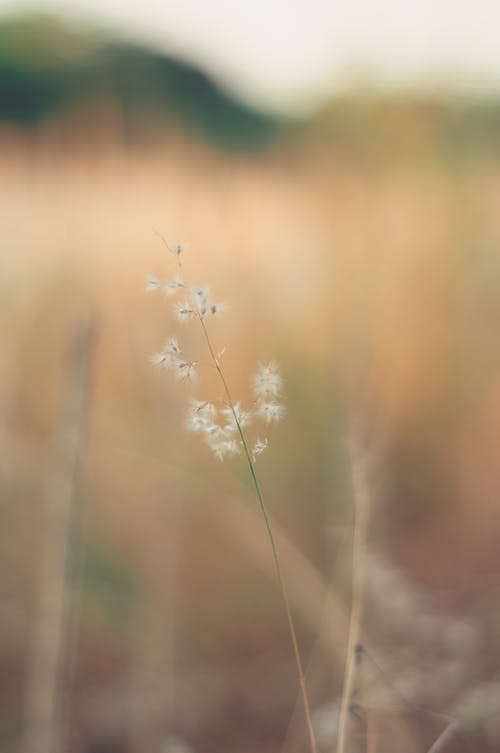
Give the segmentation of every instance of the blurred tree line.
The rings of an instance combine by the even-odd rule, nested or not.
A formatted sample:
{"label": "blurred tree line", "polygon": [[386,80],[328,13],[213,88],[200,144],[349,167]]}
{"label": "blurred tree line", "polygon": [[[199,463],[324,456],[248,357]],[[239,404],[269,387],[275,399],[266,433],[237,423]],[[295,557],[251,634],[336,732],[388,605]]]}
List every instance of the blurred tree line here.
{"label": "blurred tree line", "polygon": [[63,117],[84,106],[98,125],[103,103],[114,103],[128,127],[146,123],[179,126],[189,134],[206,140],[213,145],[229,149],[256,149],[274,144],[278,138],[292,134],[321,145],[358,155],[384,157],[387,150],[409,154],[461,160],[466,156],[491,158],[500,154],[500,103],[494,94],[483,97],[460,97],[448,92],[431,96],[413,92],[389,93],[373,87],[359,86],[349,93],[335,98],[313,116],[291,119],[261,112],[237,100],[199,69],[142,45],[124,40],[86,24],[70,24],[46,15],[22,15],[2,18],[0,22],[0,121],[14,123],[26,128],[36,127],[46,119]]}
{"label": "blurred tree line", "polygon": [[37,125],[46,118],[65,114],[77,105],[112,101],[119,105],[126,119],[170,120],[181,124],[184,128],[223,146],[260,146],[272,139],[277,127],[276,118],[256,112],[231,98],[204,73],[198,69],[140,45],[115,39],[90,27],[71,25],[47,16],[18,16],[0,20],[0,119],[29,127]]}

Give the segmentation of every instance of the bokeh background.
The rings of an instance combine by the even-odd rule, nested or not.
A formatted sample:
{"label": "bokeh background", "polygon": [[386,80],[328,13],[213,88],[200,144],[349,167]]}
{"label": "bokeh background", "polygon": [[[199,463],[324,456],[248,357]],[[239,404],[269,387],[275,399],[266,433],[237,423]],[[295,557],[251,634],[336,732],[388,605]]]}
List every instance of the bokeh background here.
{"label": "bokeh background", "polygon": [[[7,753],[299,753],[307,748],[293,656],[265,532],[242,458],[220,463],[183,428],[190,388],[151,366],[149,358],[178,327],[166,296],[144,293],[147,273],[169,278],[176,266],[162,240],[187,242],[183,269],[194,282],[207,283],[230,310],[210,328],[235,395],[249,404],[249,379],[259,362],[277,358],[285,380],[287,417],[273,432],[257,467],[276,531],[297,624],[321,751],[335,751],[350,594],[353,500],[348,436],[355,425],[367,473],[371,515],[365,570],[364,641],[350,723],[349,752],[426,753],[451,719],[461,726],[440,750],[493,752],[500,750],[500,518],[498,502],[500,487],[500,58],[495,41],[499,8],[489,2],[413,6],[403,2],[367,3],[225,4],[131,2],[106,4],[0,5],[0,748]],[[221,393],[207,367],[194,395],[216,401]],[[203,341],[189,324],[180,334],[203,362]]]}

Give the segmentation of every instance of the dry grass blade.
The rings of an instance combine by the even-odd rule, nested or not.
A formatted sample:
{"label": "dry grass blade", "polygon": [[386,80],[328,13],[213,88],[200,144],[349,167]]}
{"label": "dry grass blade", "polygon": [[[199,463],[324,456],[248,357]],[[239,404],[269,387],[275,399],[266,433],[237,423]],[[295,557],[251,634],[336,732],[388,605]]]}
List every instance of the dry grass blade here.
{"label": "dry grass blade", "polygon": [[66,583],[69,542],[81,448],[83,444],[90,392],[91,357],[94,345],[94,331],[91,321],[87,318],[76,326],[70,345],[67,367],[67,386],[59,429],[55,441],[56,467],[46,506],[39,580],[38,618],[35,625],[33,655],[28,683],[26,717],[26,730],[22,748],[23,753],[58,753],[64,749],[61,687],[63,662],[66,654],[67,632]]}
{"label": "dry grass blade", "polygon": [[363,556],[366,545],[370,510],[370,495],[366,475],[366,457],[361,449],[357,433],[353,428],[349,438],[349,450],[352,474],[354,517],[352,563],[352,588],[350,621],[348,634],[347,653],[343,690],[340,709],[339,724],[336,753],[345,753],[347,736],[347,723],[348,713],[353,691],[356,666],[356,648],[360,641],[363,604],[363,589],[364,585],[363,568]]}
{"label": "dry grass blade", "polygon": [[451,720],[447,727],[443,731],[429,749],[427,753],[441,753],[445,748],[447,744],[453,737],[459,728],[459,724],[458,720]]}

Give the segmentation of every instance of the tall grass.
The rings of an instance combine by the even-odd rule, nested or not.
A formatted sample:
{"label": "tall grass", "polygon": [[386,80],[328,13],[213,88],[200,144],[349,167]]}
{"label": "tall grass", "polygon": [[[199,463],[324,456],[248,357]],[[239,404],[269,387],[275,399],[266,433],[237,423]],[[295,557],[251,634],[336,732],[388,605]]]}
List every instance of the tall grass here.
{"label": "tall grass", "polygon": [[[192,286],[183,278],[181,256],[186,248],[184,244],[164,244],[176,259],[178,270],[177,276],[162,283],[159,278],[150,275],[146,291],[151,292],[162,287],[168,296],[182,290],[186,293],[185,301],[175,304],[174,311],[180,321],[196,320],[201,328],[212,365],[216,371],[223,389],[225,406],[221,410],[211,403],[196,401],[192,403],[188,421],[188,428],[202,435],[208,445],[219,459],[242,452],[246,461],[256,498],[261,511],[274,562],[275,570],[282,598],[295,661],[297,669],[311,753],[318,753],[303,665],[287,587],[273,529],[256,471],[256,459],[267,447],[267,440],[257,439],[251,450],[246,429],[254,418],[262,417],[268,425],[281,419],[285,410],[278,400],[282,391],[282,380],[275,362],[260,366],[259,371],[253,380],[254,399],[251,411],[244,411],[233,398],[222,362],[223,352],[217,352],[207,326],[207,319],[219,316],[225,309],[224,304],[212,302],[207,286]],[[153,363],[173,372],[178,380],[191,382],[197,379],[197,361],[186,358],[176,338],[170,338],[162,350],[153,356]],[[216,421],[219,413],[227,420],[223,426]]]}

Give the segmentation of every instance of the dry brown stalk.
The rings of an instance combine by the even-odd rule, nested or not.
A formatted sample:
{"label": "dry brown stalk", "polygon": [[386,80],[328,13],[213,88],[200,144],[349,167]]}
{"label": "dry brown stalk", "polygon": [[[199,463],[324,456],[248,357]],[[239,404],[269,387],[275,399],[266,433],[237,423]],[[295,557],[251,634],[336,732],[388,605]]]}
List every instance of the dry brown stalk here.
{"label": "dry brown stalk", "polygon": [[347,719],[353,691],[356,667],[356,649],[360,642],[363,605],[364,575],[363,570],[363,557],[366,546],[369,522],[370,508],[370,493],[366,476],[367,456],[362,450],[356,432],[352,429],[349,440],[349,451],[352,477],[354,517],[353,532],[351,610],[347,646],[347,653],[339,720],[336,753],[345,753],[347,737]]}
{"label": "dry brown stalk", "polygon": [[22,749],[23,753],[58,753],[64,749],[64,742],[61,687],[68,637],[67,602],[66,597],[69,544],[81,451],[84,440],[90,393],[91,356],[94,346],[94,329],[88,316],[76,325],[71,339],[67,361],[66,393],[64,397],[59,429],[55,441],[55,466],[51,484],[47,497],[44,526],[42,532],[42,548],[39,576],[37,617],[34,628],[33,654],[28,682],[26,705],[26,725]]}

